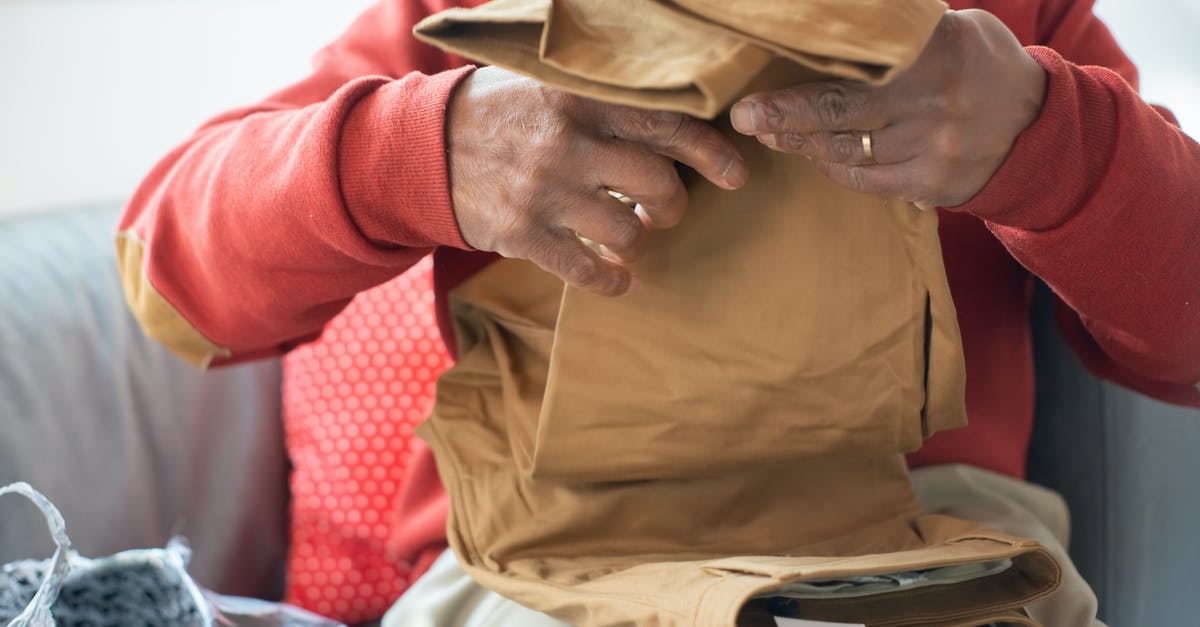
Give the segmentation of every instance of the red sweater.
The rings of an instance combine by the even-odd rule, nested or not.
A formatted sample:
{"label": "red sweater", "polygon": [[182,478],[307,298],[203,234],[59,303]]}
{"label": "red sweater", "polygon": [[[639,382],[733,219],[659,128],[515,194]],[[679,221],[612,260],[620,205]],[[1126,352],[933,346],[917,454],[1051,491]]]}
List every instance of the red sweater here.
{"label": "red sweater", "polygon": [[[132,199],[121,223],[122,265],[132,305],[149,331],[196,362],[219,364],[277,354],[315,337],[358,291],[383,283],[434,250],[436,287],[444,338],[447,334],[444,294],[495,257],[466,250],[452,214],[444,152],[444,111],[450,90],[470,71],[462,61],[416,41],[409,32],[418,19],[454,3],[446,0],[385,0],[361,16],[341,38],[317,55],[313,75],[251,107],[231,111],[209,122],[155,167]],[[1019,138],[1007,161],[984,190],[955,212],[941,211],[944,256],[961,326],[968,373],[968,428],[937,435],[910,461],[916,465],[959,461],[1021,477],[1033,420],[1034,387],[1029,310],[1034,275],[1051,286],[1064,305],[1064,334],[1093,372],[1167,401],[1200,406],[1200,146],[1180,131],[1166,112],[1146,105],[1136,93],[1136,71],[1092,12],[1090,0],[951,0],[952,8],[984,8],[1003,19],[1048,73],[1048,90],[1042,114]],[[400,509],[413,514],[398,541],[417,552],[444,533],[444,499],[427,452],[411,475]]]}

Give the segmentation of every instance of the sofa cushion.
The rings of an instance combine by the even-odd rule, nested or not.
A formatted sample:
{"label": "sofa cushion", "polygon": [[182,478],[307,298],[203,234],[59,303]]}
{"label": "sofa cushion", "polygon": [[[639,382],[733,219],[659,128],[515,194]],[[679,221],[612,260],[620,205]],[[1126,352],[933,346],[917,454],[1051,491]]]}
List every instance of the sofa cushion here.
{"label": "sofa cushion", "polygon": [[357,296],[347,308],[327,325],[319,340],[296,349],[284,357],[284,410],[288,451],[294,467],[292,478],[291,550],[287,567],[287,600],[308,609],[350,623],[379,618],[407,587],[414,568],[388,549],[395,541],[398,496],[414,450],[424,445],[413,436],[413,428],[427,417],[432,406],[435,379],[451,364],[437,330],[431,282],[431,258],[427,258],[400,277]]}
{"label": "sofa cushion", "polygon": [[1100,603],[1100,617],[1111,625],[1192,625],[1200,611],[1200,596],[1192,593],[1200,567],[1200,542],[1194,530],[1200,514],[1195,478],[1200,472],[1200,410],[1164,404],[1089,374],[1055,328],[1055,300],[1043,285],[1034,304],[1038,396],[1037,417],[1029,461],[1029,479],[1060,491],[1068,503],[1072,515],[1070,553],[1078,569],[1095,590]]}
{"label": "sofa cushion", "polygon": [[[119,207],[114,205],[4,220],[0,225],[0,426],[0,485],[23,479],[46,494],[62,511],[74,546],[85,555],[100,556],[131,548],[163,546],[172,534],[186,535],[194,550],[190,571],[202,585],[227,593],[278,598],[285,547],[286,467],[280,420],[278,360],[206,372],[190,367],[144,336],[127,308],[117,274],[113,238]],[[0,500],[0,562],[25,557],[47,557],[53,548],[40,513],[17,499]]]}

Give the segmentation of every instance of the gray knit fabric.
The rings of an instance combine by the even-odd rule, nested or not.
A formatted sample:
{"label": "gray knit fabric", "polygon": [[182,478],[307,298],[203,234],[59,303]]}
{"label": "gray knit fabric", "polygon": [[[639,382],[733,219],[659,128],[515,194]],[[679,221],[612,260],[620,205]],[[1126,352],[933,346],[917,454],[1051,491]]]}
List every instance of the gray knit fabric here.
{"label": "gray knit fabric", "polygon": [[[193,594],[182,578],[185,574],[160,555],[164,550],[153,549],[126,552],[100,560],[72,559],[72,568],[51,608],[53,617],[58,627],[207,627],[210,623],[198,603],[198,596]],[[48,569],[48,561],[23,561],[5,565],[0,573],[0,625],[15,618],[32,600]]]}
{"label": "gray knit fabric", "polygon": [[341,623],[289,605],[242,597],[220,595],[200,589],[185,569],[192,552],[183,537],[173,538],[164,549],[135,549],[98,559],[85,558],[72,549],[63,518],[55,505],[26,483],[19,482],[0,487],[0,495],[17,494],[29,498],[41,511],[57,548],[52,558],[45,560],[26,560],[0,565],[0,627],[211,627],[218,622],[223,626],[286,627],[346,627]]}
{"label": "gray knit fabric", "polygon": [[3,565],[0,569],[0,625],[11,627],[210,627],[213,623],[211,607],[185,569],[191,552],[183,538],[172,539],[165,549],[142,549],[126,551],[102,559],[87,559],[73,550],[60,512],[49,500],[26,483],[18,482],[0,488],[0,495],[15,494],[29,498],[42,512],[56,546],[55,555],[46,561],[24,560]]}

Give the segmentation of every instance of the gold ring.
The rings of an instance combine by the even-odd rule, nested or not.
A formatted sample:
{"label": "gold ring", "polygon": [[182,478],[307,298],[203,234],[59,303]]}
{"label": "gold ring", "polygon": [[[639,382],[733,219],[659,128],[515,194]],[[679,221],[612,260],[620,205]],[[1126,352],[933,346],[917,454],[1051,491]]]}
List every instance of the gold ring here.
{"label": "gold ring", "polygon": [[869,131],[861,131],[861,141],[864,155],[866,160],[870,162],[874,162],[873,146],[871,132]]}

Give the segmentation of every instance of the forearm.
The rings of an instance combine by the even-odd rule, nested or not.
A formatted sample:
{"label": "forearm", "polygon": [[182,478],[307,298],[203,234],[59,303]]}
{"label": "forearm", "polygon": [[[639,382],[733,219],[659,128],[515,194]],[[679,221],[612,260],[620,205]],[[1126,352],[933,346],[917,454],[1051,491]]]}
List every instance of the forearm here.
{"label": "forearm", "polygon": [[131,200],[121,222],[117,248],[128,299],[147,332],[189,360],[204,365],[276,354],[315,335],[357,292],[397,275],[436,245],[462,245],[450,206],[444,151],[444,110],[449,93],[469,69],[458,59],[415,41],[410,32],[415,21],[450,4],[445,1],[384,0],[368,9],[341,37],[317,54],[312,74],[254,106],[229,112],[207,124],[154,167]]}
{"label": "forearm", "polygon": [[1200,379],[1200,259],[1195,242],[1200,241],[1200,146],[1141,99],[1117,73],[1104,68],[1075,66],[1047,48],[1029,48],[1031,54],[1048,70],[1048,94],[1040,118],[1020,136],[1003,167],[974,199],[961,208],[983,218],[1016,259],[1048,283],[1077,316],[1113,368],[1124,369],[1143,379],[1191,387]]}
{"label": "forearm", "polygon": [[[449,209],[441,145],[441,106],[461,71],[432,77],[414,74],[395,82],[379,77],[350,81],[326,100],[300,109],[260,110],[204,128],[151,172],[131,201],[120,227],[122,266],[130,301],[148,332],[190,360],[204,363],[276,353],[312,336],[358,292],[402,272],[435,245],[459,243]],[[405,140],[410,146],[398,154],[389,144]]]}

